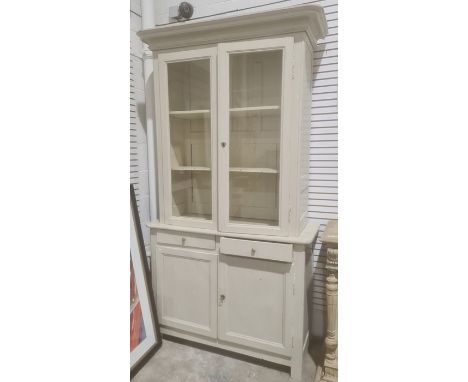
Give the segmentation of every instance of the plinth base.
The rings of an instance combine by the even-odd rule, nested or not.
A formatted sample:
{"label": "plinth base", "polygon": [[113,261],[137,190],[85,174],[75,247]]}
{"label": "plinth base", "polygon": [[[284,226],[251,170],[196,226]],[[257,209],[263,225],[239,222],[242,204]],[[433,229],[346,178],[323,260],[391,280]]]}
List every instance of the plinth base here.
{"label": "plinth base", "polygon": [[337,371],[336,369],[336,375],[329,375],[331,374],[325,375],[323,366],[317,366],[314,382],[338,382]]}

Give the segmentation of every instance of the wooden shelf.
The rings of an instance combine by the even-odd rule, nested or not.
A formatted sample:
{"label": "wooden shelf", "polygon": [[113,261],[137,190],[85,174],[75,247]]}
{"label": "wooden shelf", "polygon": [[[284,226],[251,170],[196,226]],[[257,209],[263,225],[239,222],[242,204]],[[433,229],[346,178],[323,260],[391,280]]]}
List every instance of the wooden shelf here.
{"label": "wooden shelf", "polygon": [[212,220],[212,216],[210,214],[194,213],[186,213],[188,214],[180,215],[179,217],[195,219],[206,220]]}
{"label": "wooden shelf", "polygon": [[178,166],[173,168],[172,167],[172,171],[211,171],[211,168],[207,167],[197,166]]}
{"label": "wooden shelf", "polygon": [[257,219],[249,218],[233,217],[231,216],[229,220],[230,222],[235,223],[264,226],[278,226],[278,222],[277,220]]}
{"label": "wooden shelf", "polygon": [[251,107],[231,108],[230,113],[231,117],[244,117],[267,116],[274,116],[280,114],[280,106],[259,106],[255,107]]}
{"label": "wooden shelf", "polygon": [[209,118],[210,116],[210,110],[189,110],[187,111],[170,111],[169,113],[170,117],[181,119],[200,119]]}
{"label": "wooden shelf", "polygon": [[248,173],[254,173],[273,174],[278,174],[278,170],[270,168],[259,168],[241,167],[230,167],[229,171],[231,172]]}

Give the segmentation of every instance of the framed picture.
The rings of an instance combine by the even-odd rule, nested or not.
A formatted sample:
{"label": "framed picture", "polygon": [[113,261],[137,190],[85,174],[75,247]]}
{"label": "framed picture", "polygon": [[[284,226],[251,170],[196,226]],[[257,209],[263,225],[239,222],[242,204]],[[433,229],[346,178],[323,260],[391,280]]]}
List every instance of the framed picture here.
{"label": "framed picture", "polygon": [[158,350],[162,343],[162,340],[157,319],[157,312],[150,282],[151,278],[147,261],[139,217],[135,194],[132,184],[130,187],[130,203],[131,207],[130,220],[130,328],[130,353],[131,377],[133,377],[149,358]]}

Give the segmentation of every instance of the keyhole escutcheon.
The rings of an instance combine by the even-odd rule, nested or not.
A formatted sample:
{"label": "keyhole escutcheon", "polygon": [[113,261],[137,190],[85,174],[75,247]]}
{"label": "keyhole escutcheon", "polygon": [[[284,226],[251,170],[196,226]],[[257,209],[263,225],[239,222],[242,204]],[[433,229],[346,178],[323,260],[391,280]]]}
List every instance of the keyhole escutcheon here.
{"label": "keyhole escutcheon", "polygon": [[221,294],[219,297],[219,305],[220,307],[223,303],[226,297],[224,294]]}

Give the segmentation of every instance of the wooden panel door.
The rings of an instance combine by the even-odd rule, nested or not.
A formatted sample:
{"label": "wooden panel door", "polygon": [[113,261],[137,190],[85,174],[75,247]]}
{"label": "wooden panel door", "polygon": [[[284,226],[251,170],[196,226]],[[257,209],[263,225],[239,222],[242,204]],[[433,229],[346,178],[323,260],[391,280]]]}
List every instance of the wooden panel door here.
{"label": "wooden panel door", "polygon": [[291,300],[292,286],[290,272],[291,264],[272,261],[225,255],[220,255],[218,269],[218,339],[279,354],[291,355]]}
{"label": "wooden panel door", "polygon": [[162,219],[164,223],[185,226],[205,228],[217,228],[217,113],[216,48],[200,49],[158,54],[160,116],[161,126],[161,141],[157,148],[162,151],[162,186],[163,198]]}
{"label": "wooden panel door", "polygon": [[157,287],[157,300],[160,323],[165,326],[211,337],[217,338],[217,255],[195,250],[188,250],[176,248],[169,248],[158,246],[156,255]]}
{"label": "wooden panel door", "polygon": [[218,118],[219,198],[220,230],[227,232],[267,234],[284,236],[288,234],[289,195],[288,191],[289,155],[288,132],[291,128],[291,115],[292,63],[293,37],[279,38],[218,44]]}

